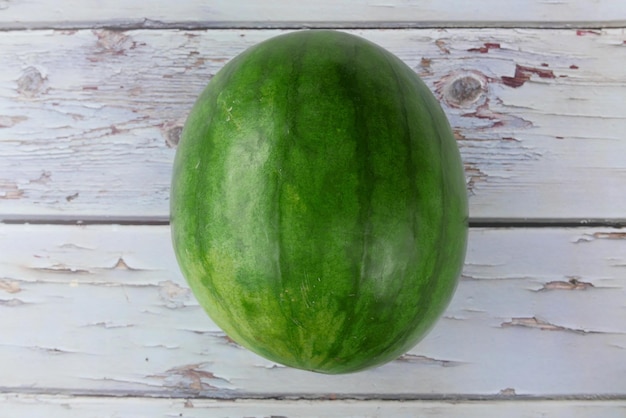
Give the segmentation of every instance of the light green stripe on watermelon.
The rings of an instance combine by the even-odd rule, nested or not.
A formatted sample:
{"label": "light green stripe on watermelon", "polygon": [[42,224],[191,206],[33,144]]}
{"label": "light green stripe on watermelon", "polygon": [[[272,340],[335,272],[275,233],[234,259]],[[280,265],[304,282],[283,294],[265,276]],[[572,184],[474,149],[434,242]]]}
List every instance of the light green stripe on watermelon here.
{"label": "light green stripe on watermelon", "polygon": [[388,362],[412,347],[436,321],[452,296],[464,257],[467,228],[467,205],[462,163],[446,117],[433,96],[412,70],[387,51],[357,37],[333,31],[306,31],[280,36],[250,48],[227,64],[212,80],[190,113],[175,160],[171,198],[172,236],[179,263],[193,291],[214,321],[234,340],[265,357],[290,366],[327,373],[350,372]]}

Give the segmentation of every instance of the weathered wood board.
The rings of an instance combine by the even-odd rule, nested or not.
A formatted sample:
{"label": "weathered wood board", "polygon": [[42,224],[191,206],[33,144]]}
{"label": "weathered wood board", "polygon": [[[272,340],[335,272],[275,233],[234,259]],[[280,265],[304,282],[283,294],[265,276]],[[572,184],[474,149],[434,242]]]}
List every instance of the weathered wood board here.
{"label": "weathered wood board", "polygon": [[19,416],[55,418],[110,417],[141,417],[160,418],[183,417],[187,418],[200,417],[258,418],[277,417],[310,418],[366,418],[395,417],[410,418],[418,416],[427,418],[444,417],[483,418],[489,416],[513,418],[549,417],[554,418],[587,418],[591,417],[614,418],[623,418],[626,413],[626,404],[619,401],[490,401],[485,402],[441,401],[373,401],[359,402],[355,401],[285,400],[254,400],[220,401],[211,400],[85,397],[75,398],[64,396],[0,394],[3,411]]}
{"label": "weathered wood board", "polygon": [[208,318],[195,301],[178,270],[170,244],[168,226],[134,226],[0,225],[0,242],[8,243],[0,255],[0,387],[3,391],[71,394],[234,398],[264,397],[392,399],[491,397],[502,394],[543,397],[591,396],[626,397],[626,242],[625,233],[612,229],[472,229],[464,274],[450,307],[432,332],[407,355],[383,367],[352,375],[328,376],[281,367],[233,344]]}
{"label": "weathered wood board", "polygon": [[[72,218],[167,219],[169,186],[172,159],[187,112],[208,80],[225,62],[250,45],[282,32],[270,30],[215,30],[199,31],[155,30],[116,31],[104,30],[76,30],[68,31],[0,31],[0,167],[0,219]],[[359,30],[352,31],[395,52],[421,75],[442,101],[457,135],[465,164],[473,219],[626,219],[626,141],[622,132],[626,132],[626,32],[622,29],[592,30],[463,29]]]}
{"label": "weathered wood board", "polygon": [[464,0],[384,0],[380,1],[326,0],[307,2],[295,0],[267,1],[261,2],[253,0],[219,1],[186,0],[175,2],[161,0],[151,1],[149,7],[141,0],[101,0],[97,1],[65,0],[61,3],[55,0],[38,0],[24,1],[2,0],[0,4],[0,25],[9,28],[38,28],[45,27],[64,28],[114,26],[141,26],[149,28],[180,27],[253,27],[298,26],[307,27],[364,26],[377,27],[480,26],[542,26],[546,27],[563,26],[626,26],[626,9],[621,1],[607,0],[586,1],[582,0],[553,1],[531,0],[509,0],[504,8],[499,0],[482,0],[473,2],[470,8]]}

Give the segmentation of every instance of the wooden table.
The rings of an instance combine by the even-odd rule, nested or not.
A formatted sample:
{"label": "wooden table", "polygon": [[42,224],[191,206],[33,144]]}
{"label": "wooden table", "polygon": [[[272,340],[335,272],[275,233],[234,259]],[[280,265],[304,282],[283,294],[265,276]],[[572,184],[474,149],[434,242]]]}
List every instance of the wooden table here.
{"label": "wooden table", "polygon": [[[626,5],[623,1],[457,0],[303,1],[168,1],[0,0],[0,303],[0,417],[350,417],[626,417],[626,231],[626,154]],[[252,44],[283,32],[311,27],[328,27],[354,32],[395,52],[420,74],[441,100],[453,126],[465,163],[470,201],[471,227],[467,261],[458,290],[447,312],[430,334],[407,355],[383,367],[353,375],[327,376],[280,367],[232,344],[202,312],[177,268],[169,239],[168,200],[172,161],[185,117],[198,93],[225,62]]]}

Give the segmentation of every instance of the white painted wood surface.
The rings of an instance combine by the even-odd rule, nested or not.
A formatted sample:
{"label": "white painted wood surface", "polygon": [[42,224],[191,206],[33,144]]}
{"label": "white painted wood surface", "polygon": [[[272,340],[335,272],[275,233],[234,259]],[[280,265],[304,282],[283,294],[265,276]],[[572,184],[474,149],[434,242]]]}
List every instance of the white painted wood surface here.
{"label": "white painted wood surface", "polygon": [[530,402],[516,401],[462,402],[428,401],[370,401],[366,402],[303,400],[263,401],[255,400],[221,401],[210,400],[129,398],[116,399],[97,397],[40,396],[8,394],[0,397],[0,403],[18,416],[27,416],[53,418],[112,417],[139,417],[162,418],[180,417],[191,418],[195,417],[264,418],[270,417],[325,418],[374,418],[389,417],[406,418],[423,417],[427,418],[454,417],[473,418],[496,417],[519,418],[536,418],[548,416],[552,418],[587,418],[591,417],[614,418],[624,418],[626,407],[621,401],[590,402],[586,401],[536,401]]}
{"label": "white painted wood surface", "polygon": [[[626,2],[609,0],[483,0],[287,1],[157,1],[0,0],[0,417],[363,417],[626,417],[626,231],[608,225],[624,225],[626,217]],[[353,32],[392,50],[420,74],[441,100],[458,138],[466,168],[472,222],[502,227],[472,228],[466,265],[456,296],[435,329],[406,356],[383,367],[353,375],[325,376],[280,367],[232,344],[205,315],[192,296],[174,261],[166,222],[172,158],[187,111],[210,77],[228,60],[252,44],[282,32],[306,27],[332,27]],[[71,225],[78,219],[99,225]],[[596,227],[568,227],[588,222]]]}
{"label": "white painted wood surface", "polygon": [[151,1],[149,7],[141,0],[37,0],[26,1],[0,0],[0,25],[10,28],[125,26],[139,26],[156,28],[171,27],[226,27],[325,26],[355,26],[386,27],[409,26],[415,27],[488,26],[583,26],[587,27],[610,26],[626,26],[626,8],[623,2],[614,0],[508,0],[505,8],[500,0],[476,0],[469,6],[465,0],[323,0],[312,2],[304,2],[297,0],[264,1],[248,0],[226,1],[181,0],[174,2],[163,0]]}
{"label": "white painted wood surface", "polygon": [[280,367],[232,344],[199,308],[179,272],[170,246],[168,226],[132,226],[0,225],[0,240],[8,244],[0,256],[0,330],[0,388],[9,392],[27,391],[96,394],[146,396],[284,397],[325,398],[422,398],[459,396],[494,397],[503,394],[561,397],[572,395],[612,397],[626,394],[626,235],[614,229],[472,229],[464,275],[451,305],[433,331],[405,357],[377,369],[351,375],[327,376]]}
{"label": "white painted wood surface", "polygon": [[[77,31],[17,31],[0,33],[0,160],[0,218],[102,217],[167,219],[169,184],[175,143],[189,108],[210,77],[229,59],[250,45],[282,32],[270,30],[219,30],[197,31],[143,30],[133,31],[81,30]],[[470,191],[470,214],[475,219],[626,219],[626,139],[626,65],[626,33],[623,29],[591,30],[462,29],[428,30],[361,30],[353,31],[393,51],[414,68],[440,97],[459,139]]]}

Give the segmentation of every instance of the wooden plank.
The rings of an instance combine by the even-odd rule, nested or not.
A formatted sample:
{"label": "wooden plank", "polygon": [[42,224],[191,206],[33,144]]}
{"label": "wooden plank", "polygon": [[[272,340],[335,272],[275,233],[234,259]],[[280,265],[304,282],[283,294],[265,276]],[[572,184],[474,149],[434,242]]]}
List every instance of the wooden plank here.
{"label": "wooden plank", "polygon": [[464,0],[392,0],[374,1],[324,0],[308,3],[295,0],[260,2],[252,0],[216,1],[187,0],[172,3],[164,0],[152,1],[149,8],[141,1],[102,0],[96,1],[65,0],[61,8],[55,0],[35,0],[27,2],[15,2],[4,0],[0,3],[0,25],[6,28],[38,28],[45,27],[66,28],[108,26],[177,27],[248,27],[321,26],[327,27],[366,26],[415,26],[419,27],[464,26],[565,26],[580,25],[593,27],[615,25],[623,26],[626,21],[626,9],[621,1],[599,0],[594,1],[576,0],[563,1],[519,0],[509,1],[504,9],[498,0],[482,0],[473,2],[470,8]]}
{"label": "wooden plank", "polygon": [[431,333],[408,354],[383,367],[352,375],[329,376],[281,367],[233,344],[204,314],[180,275],[171,249],[168,226],[62,225],[0,225],[0,371],[0,391],[79,395],[206,397],[215,398],[268,397],[385,399],[421,399],[514,396],[557,397],[626,396],[626,236],[621,230],[601,228],[565,229],[472,229],[464,274],[451,305]]}
{"label": "wooden plank", "polygon": [[[201,31],[145,30],[131,31],[83,30],[71,31],[0,32],[0,161],[0,219],[82,218],[111,219],[167,219],[171,165],[181,128],[194,100],[210,78],[227,60],[251,45],[283,32],[268,30],[221,30]],[[626,157],[626,110],[622,104],[626,93],[626,34],[624,29],[598,30],[360,30],[352,31],[392,50],[420,74],[441,100],[459,139],[470,191],[470,215],[475,219],[624,219],[626,211]]]}
{"label": "wooden plank", "polygon": [[479,418],[487,416],[496,416],[512,418],[523,418],[547,416],[554,418],[587,418],[591,416],[607,418],[622,418],[626,412],[626,401],[508,401],[467,402],[421,401],[371,401],[363,402],[349,401],[239,400],[235,401],[192,399],[109,398],[29,395],[17,394],[0,394],[4,413],[10,416],[26,416],[54,418],[74,418],[92,416],[107,418],[135,417],[140,416],[153,418],[223,416],[233,418],[244,417],[248,418],[285,417],[310,418],[314,417],[335,418],[359,417],[364,418],[386,417],[395,418],[416,416],[438,418],[450,417]]}

